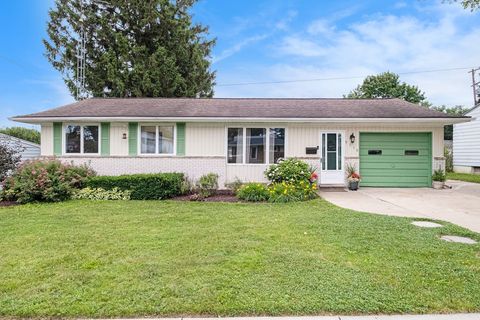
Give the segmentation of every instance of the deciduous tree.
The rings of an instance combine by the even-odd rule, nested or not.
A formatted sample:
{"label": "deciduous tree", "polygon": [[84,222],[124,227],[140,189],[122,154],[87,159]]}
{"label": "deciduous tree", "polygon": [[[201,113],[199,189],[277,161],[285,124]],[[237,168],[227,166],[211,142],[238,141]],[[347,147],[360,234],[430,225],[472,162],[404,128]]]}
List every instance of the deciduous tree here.
{"label": "deciduous tree", "polygon": [[385,72],[380,74],[366,77],[362,84],[360,85],[345,96],[347,98],[399,98],[413,103],[420,104],[427,103],[424,93],[416,86],[408,84],[399,80],[399,76],[397,74],[390,72]]}

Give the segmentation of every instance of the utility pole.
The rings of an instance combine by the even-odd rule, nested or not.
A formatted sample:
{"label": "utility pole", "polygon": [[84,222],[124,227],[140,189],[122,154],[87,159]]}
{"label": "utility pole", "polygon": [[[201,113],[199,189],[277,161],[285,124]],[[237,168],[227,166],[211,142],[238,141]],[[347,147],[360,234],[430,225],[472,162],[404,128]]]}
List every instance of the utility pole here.
{"label": "utility pole", "polygon": [[480,78],[480,67],[476,68],[475,68],[468,72],[472,74],[472,84],[474,100],[474,106],[476,106],[478,104],[480,104],[480,79],[478,79],[476,77],[476,72],[479,78]]}

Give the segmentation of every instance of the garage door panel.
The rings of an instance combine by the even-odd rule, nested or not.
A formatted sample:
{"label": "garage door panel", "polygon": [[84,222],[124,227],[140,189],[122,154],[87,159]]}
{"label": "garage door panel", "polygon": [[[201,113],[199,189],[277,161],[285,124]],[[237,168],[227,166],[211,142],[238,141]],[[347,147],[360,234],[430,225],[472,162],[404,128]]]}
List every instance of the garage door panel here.
{"label": "garage door panel", "polygon": [[421,142],[421,143],[425,142],[425,135],[428,133],[404,133],[398,132],[396,133],[364,133],[369,135],[363,137],[365,142],[377,142],[381,143],[390,142],[395,143],[401,140],[412,142]]}
{"label": "garage door panel", "polygon": [[361,150],[366,152],[369,150],[377,150],[381,149],[382,151],[389,150],[397,150],[401,151],[413,149],[416,150],[422,150],[429,151],[430,149],[430,145],[426,143],[419,144],[415,143],[405,143],[400,146],[383,146],[374,144],[370,145],[366,144],[362,144],[362,146],[366,149]]}
{"label": "garage door panel", "polygon": [[413,169],[391,168],[378,168],[366,169],[364,168],[362,176],[368,175],[366,176],[391,176],[389,177],[396,176],[400,177],[403,176],[416,176],[421,175],[428,176],[429,172],[426,169],[422,168]]}
{"label": "garage door panel", "polygon": [[[381,169],[392,169],[392,164],[390,163],[380,162],[376,163],[374,162],[370,162],[363,165],[362,166],[363,172],[365,172],[372,169],[374,170]],[[397,162],[393,168],[398,169],[406,169],[411,170],[420,169],[424,170],[423,165],[423,163],[413,162]]]}
{"label": "garage door panel", "polygon": [[413,187],[428,187],[428,185],[425,185],[425,182],[422,182],[414,183],[410,181],[406,182],[402,182],[394,181],[396,182],[389,181],[391,182],[380,181],[382,182],[370,182],[368,186],[371,187],[398,187],[402,188],[402,187],[406,188]]}
{"label": "garage door panel", "polygon": [[[409,155],[408,157],[412,158],[420,156],[425,156],[429,157],[431,152],[427,149],[413,148],[391,149],[371,148],[367,148],[369,149],[361,150],[360,152],[360,156],[370,156],[373,160],[375,157],[379,158],[387,156],[404,156],[406,151],[418,151],[418,156],[414,155]],[[378,151],[376,150],[381,150],[381,155],[373,155],[369,154],[369,150],[371,151],[373,150]]]}
{"label": "garage door panel", "polygon": [[[387,155],[380,158],[381,157],[374,157],[370,156],[370,158],[367,163],[416,163],[424,165],[427,161],[431,161],[429,156],[411,156]],[[362,157],[360,158],[364,159],[367,157]]]}
{"label": "garage door panel", "polygon": [[[431,145],[431,133],[360,133],[360,173],[362,177],[361,185],[366,186],[405,187],[431,186],[431,164],[432,160]],[[381,150],[381,155],[375,155],[369,154],[369,150]]]}

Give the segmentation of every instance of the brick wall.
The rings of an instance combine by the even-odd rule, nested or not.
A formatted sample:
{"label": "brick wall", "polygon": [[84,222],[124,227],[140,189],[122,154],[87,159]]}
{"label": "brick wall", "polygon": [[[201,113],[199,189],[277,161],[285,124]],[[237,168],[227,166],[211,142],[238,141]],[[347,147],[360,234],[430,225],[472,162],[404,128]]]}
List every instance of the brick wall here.
{"label": "brick wall", "polygon": [[114,175],[144,173],[175,172],[181,172],[186,174],[192,181],[196,181],[200,176],[211,172],[219,174],[219,184],[220,188],[224,187],[226,172],[226,165],[224,157],[57,157],[63,162],[72,162],[77,165],[84,163],[88,164],[100,175]]}

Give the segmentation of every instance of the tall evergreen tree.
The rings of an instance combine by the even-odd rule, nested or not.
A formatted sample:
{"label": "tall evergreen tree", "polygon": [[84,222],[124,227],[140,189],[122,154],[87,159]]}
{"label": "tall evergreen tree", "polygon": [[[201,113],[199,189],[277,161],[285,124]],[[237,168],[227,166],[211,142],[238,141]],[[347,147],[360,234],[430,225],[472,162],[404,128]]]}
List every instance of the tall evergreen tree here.
{"label": "tall evergreen tree", "polygon": [[77,0],[56,0],[54,6],[49,12],[50,19],[47,29],[49,38],[43,41],[46,48],[46,56],[53,66],[62,73],[65,82],[73,96],[76,96],[75,84],[77,59],[76,52],[80,31],[83,26],[86,35],[85,86],[88,93],[95,97],[212,97],[216,72],[210,70],[210,54],[216,40],[208,38],[208,27],[192,22],[192,17],[189,11],[197,0]]}

